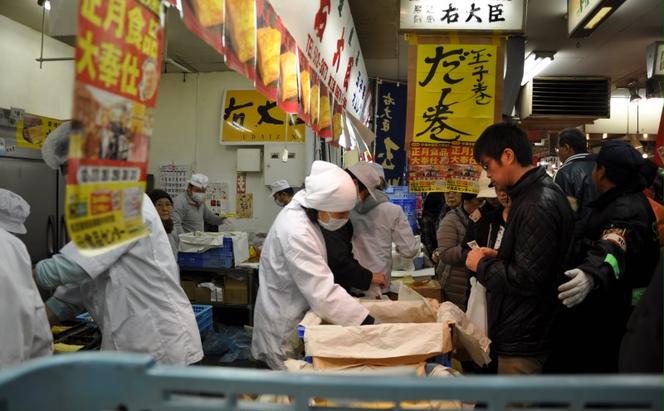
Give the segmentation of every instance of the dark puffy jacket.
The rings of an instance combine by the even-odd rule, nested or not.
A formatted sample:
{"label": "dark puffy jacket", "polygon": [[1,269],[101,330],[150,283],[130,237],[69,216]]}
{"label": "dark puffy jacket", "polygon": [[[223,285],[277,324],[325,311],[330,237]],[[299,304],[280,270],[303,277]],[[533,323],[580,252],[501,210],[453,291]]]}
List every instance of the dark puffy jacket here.
{"label": "dark puffy jacket", "polygon": [[368,290],[370,286],[372,278],[372,272],[360,265],[353,255],[352,245],[353,227],[350,221],[338,230],[330,231],[320,227],[326,244],[327,258],[328,265],[333,273],[335,282],[341,286],[349,292],[354,289],[357,290]]}
{"label": "dark puffy jacket", "polygon": [[437,233],[438,250],[440,254],[440,259],[436,271],[441,283],[443,300],[452,302],[465,311],[466,305],[467,278],[465,264],[462,258],[462,241],[465,235],[469,219],[467,214],[464,210],[462,205],[446,213],[439,226]]}
{"label": "dark puffy jacket", "polygon": [[572,198],[576,208],[574,220],[575,222],[574,227],[575,239],[580,239],[584,237],[585,228],[591,213],[590,203],[596,199],[599,195],[592,181],[592,173],[595,162],[587,159],[589,153],[580,153],[569,157],[554,177],[554,182],[560,186],[567,197]]}
{"label": "dark puffy jacket", "polygon": [[[582,242],[583,260],[575,262],[574,266],[593,276],[595,287],[582,303],[570,309],[563,309],[560,323],[559,340],[551,360],[551,372],[589,372],[604,373],[617,371],[619,346],[631,310],[633,290],[647,286],[661,252],[658,242],[654,215],[645,195],[641,191],[641,187],[614,187],[590,204],[592,211],[587,227],[586,236]],[[624,239],[625,251],[615,242],[607,240],[613,234],[618,234]],[[562,336],[574,335],[574,341]],[[564,276],[559,282],[570,280]]]}
{"label": "dark puffy jacket", "polygon": [[559,306],[557,296],[557,281],[568,256],[573,233],[573,217],[571,208],[561,189],[555,184],[542,168],[536,168],[527,172],[508,192],[512,203],[505,231],[497,258],[482,258],[478,266],[477,277],[491,295],[491,307],[499,311],[488,316],[496,320],[489,324],[489,332],[492,337],[492,348],[498,355],[531,356],[546,354],[551,350],[554,317]]}

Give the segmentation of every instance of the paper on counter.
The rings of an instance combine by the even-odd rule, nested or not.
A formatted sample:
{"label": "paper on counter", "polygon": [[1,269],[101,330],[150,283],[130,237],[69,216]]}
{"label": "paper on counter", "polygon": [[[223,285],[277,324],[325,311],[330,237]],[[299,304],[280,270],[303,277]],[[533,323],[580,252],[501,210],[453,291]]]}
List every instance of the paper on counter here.
{"label": "paper on counter", "polygon": [[409,276],[414,277],[412,278],[419,277],[431,277],[435,276],[435,267],[424,268],[419,270],[407,271],[394,270],[390,273],[392,278],[397,278]]}

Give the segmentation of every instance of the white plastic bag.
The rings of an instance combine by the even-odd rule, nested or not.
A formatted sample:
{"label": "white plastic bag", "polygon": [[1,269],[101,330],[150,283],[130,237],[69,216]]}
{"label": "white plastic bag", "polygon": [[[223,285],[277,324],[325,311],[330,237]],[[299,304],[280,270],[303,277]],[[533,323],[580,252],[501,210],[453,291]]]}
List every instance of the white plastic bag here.
{"label": "white plastic bag", "polygon": [[224,237],[223,233],[205,232],[197,232],[185,233],[179,234],[179,252],[185,252],[202,253],[212,248],[223,247],[223,241]]}
{"label": "white plastic bag", "polygon": [[468,318],[484,335],[488,335],[487,305],[486,294],[486,288],[474,277],[470,278],[471,289],[466,312]]}

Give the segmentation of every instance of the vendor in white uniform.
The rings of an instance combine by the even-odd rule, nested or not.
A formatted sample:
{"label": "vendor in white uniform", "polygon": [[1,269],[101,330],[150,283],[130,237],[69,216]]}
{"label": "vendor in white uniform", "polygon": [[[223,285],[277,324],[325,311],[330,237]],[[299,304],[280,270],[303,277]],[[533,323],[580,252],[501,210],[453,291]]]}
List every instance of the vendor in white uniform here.
{"label": "vendor in white uniform", "polygon": [[[58,320],[68,319],[85,310],[89,311],[102,332],[102,350],[144,353],[152,354],[159,363],[186,365],[200,361],[203,356],[200,335],[191,305],[179,283],[178,269],[162,222],[150,199],[144,194],[142,211],[144,223],[149,231],[149,235],[93,257],[81,255],[72,242],[64,246],[60,253],[37,264],[35,277],[38,285],[45,289],[56,289],[54,296],[47,301],[47,306]],[[43,158],[50,167],[66,169],[69,139],[69,123],[65,123],[49,135],[42,149]]]}
{"label": "vendor in white uniform", "polygon": [[0,189],[0,370],[34,358],[52,354],[52,335],[42,300],[32,277],[31,260],[24,243],[11,233],[26,234],[24,223],[30,212],[30,207],[26,201],[18,195],[8,190]]}
{"label": "vendor in white uniform", "polygon": [[208,180],[208,176],[201,174],[193,174],[186,190],[175,198],[172,217],[175,231],[179,234],[200,231],[204,231],[204,223],[215,226],[223,225],[225,231],[230,230],[230,224],[225,217],[218,216],[209,209],[205,203]]}
{"label": "vendor in white uniform", "polygon": [[348,174],[337,166],[323,161],[314,161],[311,173],[305,180],[305,188],[297,193],[289,204],[279,213],[266,238],[261,256],[259,268],[259,286],[254,317],[254,328],[252,346],[252,353],[257,360],[264,361],[271,369],[283,369],[285,360],[295,355],[297,340],[297,325],[307,311],[311,310],[328,322],[345,326],[371,324],[375,321],[366,309],[340,286],[334,283],[334,277],[327,264],[326,248],[320,226],[330,230],[340,229],[348,220],[350,211],[358,198],[356,188]]}

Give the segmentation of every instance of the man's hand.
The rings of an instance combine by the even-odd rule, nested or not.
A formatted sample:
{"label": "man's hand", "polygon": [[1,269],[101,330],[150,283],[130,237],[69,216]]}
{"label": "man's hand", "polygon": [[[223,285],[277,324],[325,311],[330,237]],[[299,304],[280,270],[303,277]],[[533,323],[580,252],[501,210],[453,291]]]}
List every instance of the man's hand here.
{"label": "man's hand", "polygon": [[438,263],[438,262],[440,258],[440,253],[438,249],[435,249],[432,254],[431,259],[434,263]]}
{"label": "man's hand", "polygon": [[379,286],[381,288],[385,288],[387,285],[387,281],[384,273],[376,272],[378,273],[373,273],[372,276],[371,284]]}
{"label": "man's hand", "polygon": [[470,271],[476,272],[478,266],[481,259],[485,257],[496,257],[499,253],[495,250],[490,248],[484,247],[473,249],[468,253],[466,261],[466,266]]}
{"label": "man's hand", "polygon": [[558,298],[562,301],[564,305],[570,308],[582,302],[593,288],[594,286],[594,279],[583,271],[577,268],[565,271],[565,275],[571,278],[571,280],[559,286],[558,289],[559,293]]}

